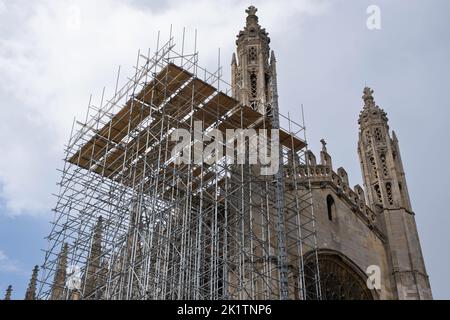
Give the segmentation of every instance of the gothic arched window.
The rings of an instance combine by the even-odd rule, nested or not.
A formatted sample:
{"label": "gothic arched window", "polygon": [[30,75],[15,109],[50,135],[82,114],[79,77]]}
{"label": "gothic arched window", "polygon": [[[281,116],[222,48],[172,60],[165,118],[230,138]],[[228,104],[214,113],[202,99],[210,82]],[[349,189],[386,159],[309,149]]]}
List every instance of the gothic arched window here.
{"label": "gothic arched window", "polygon": [[330,222],[331,220],[332,222],[335,211],[335,202],[332,196],[330,195],[328,195],[326,199],[327,204],[327,208],[328,218]]}
{"label": "gothic arched window", "polygon": [[306,258],[305,272],[306,292],[306,299],[318,300],[315,279],[317,279],[316,271],[318,268],[320,277],[321,300],[372,300],[377,298],[377,294],[369,289],[366,283],[367,277],[363,272],[356,264],[346,257],[338,252],[330,250],[319,250],[318,255],[318,267],[317,269],[313,254]]}

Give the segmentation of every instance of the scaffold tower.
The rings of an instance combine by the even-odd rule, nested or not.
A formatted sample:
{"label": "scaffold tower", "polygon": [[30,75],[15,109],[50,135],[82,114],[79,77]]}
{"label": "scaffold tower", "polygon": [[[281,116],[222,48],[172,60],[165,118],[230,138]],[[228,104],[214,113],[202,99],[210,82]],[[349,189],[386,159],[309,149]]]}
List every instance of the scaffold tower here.
{"label": "scaffold tower", "polygon": [[[198,51],[191,54],[177,51],[173,37],[167,43],[160,45],[152,56],[139,53],[135,73],[123,87],[117,90],[111,99],[97,107],[90,102],[85,122],[75,122],[66,150],[52,226],[38,288],[38,299],[67,300],[105,299],[109,300],[180,299],[208,300],[225,299],[321,299],[315,224],[308,168],[306,135],[303,117],[296,121],[278,111],[278,95],[272,95],[270,116],[240,102],[231,96],[235,88],[222,79],[221,68],[212,73],[198,65]],[[243,129],[269,133],[267,138],[279,142],[279,164],[275,174],[260,175],[261,164],[252,165],[249,160],[252,149],[249,136],[248,156],[241,165],[229,160],[230,152],[213,162],[195,159],[195,150],[209,144],[201,138],[212,131],[225,133]],[[181,153],[191,161],[178,163],[173,151],[178,142],[172,135],[180,129],[187,131],[191,137],[190,143]],[[219,144],[225,150],[230,150],[230,142],[226,139]],[[271,81],[271,87],[276,93],[276,82]]]}

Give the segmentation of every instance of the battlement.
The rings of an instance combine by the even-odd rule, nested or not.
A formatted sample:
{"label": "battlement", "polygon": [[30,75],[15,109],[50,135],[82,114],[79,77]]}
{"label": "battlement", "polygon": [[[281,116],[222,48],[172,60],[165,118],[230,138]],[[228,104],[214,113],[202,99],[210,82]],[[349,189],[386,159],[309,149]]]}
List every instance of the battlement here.
{"label": "battlement", "polygon": [[[306,151],[307,162],[306,160],[307,165],[302,165],[298,166],[297,176],[298,174],[300,177],[300,181],[310,182],[312,188],[324,188],[328,186],[332,188],[339,197],[350,207],[352,211],[360,217],[370,228],[375,230],[378,235],[383,239],[383,235],[380,230],[377,215],[366,203],[365,194],[364,190],[360,185],[356,185],[352,188],[350,187],[348,175],[345,169],[341,167],[334,171],[332,165],[331,157],[324,147],[320,155],[320,163],[317,163],[316,157],[312,151]],[[305,187],[307,186],[305,182]]]}

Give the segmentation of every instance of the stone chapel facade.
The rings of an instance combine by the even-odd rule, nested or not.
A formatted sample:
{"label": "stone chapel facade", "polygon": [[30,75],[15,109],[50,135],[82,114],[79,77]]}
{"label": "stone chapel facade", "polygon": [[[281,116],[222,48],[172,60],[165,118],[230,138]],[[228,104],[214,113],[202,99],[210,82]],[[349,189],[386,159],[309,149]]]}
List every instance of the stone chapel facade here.
{"label": "stone chapel facade", "polygon": [[[327,153],[326,142],[322,140],[323,147],[318,160],[312,152],[308,151],[309,169],[312,185],[314,212],[317,220],[316,224],[319,253],[319,266],[324,299],[432,299],[432,294],[424,262],[414,216],[411,206],[397,138],[394,131],[390,132],[387,115],[375,102],[372,89],[365,87],[363,98],[364,105],[359,118],[359,137],[358,148],[364,185],[351,187],[345,169],[341,167],[335,170],[332,165],[332,157]],[[270,39],[265,29],[260,26],[256,13],[257,9],[253,6],[248,8],[246,25],[236,38],[237,52],[233,54],[231,63],[232,75],[233,96],[242,103],[251,107],[261,113],[271,116],[272,110],[271,106],[273,82],[276,82],[276,61],[274,53],[269,47]],[[381,278],[379,290],[369,290],[366,281],[374,268],[379,268]]]}

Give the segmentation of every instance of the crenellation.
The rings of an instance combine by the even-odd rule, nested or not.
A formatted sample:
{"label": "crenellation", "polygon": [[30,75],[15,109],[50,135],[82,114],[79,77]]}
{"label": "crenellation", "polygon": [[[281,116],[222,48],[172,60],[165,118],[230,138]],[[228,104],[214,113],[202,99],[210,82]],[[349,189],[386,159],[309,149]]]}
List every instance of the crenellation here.
{"label": "crenellation", "polygon": [[337,169],[337,172],[339,176],[343,181],[346,185],[349,185],[348,175],[346,171],[343,167],[341,167]]}
{"label": "crenellation", "polygon": [[358,196],[359,200],[364,202],[364,203],[366,202],[365,193],[362,187],[358,184],[354,186],[354,189],[356,193]]}
{"label": "crenellation", "polygon": [[[353,190],[349,185],[348,175],[345,169],[341,167],[334,171],[331,166],[331,158],[326,149],[326,144],[324,140],[322,140],[323,148],[321,152],[321,163],[317,165],[315,154],[309,149],[306,154],[309,164],[308,166],[303,165],[298,167],[297,173],[300,178],[300,181],[304,181],[308,178],[313,186],[322,189],[327,188],[331,188],[335,193],[340,198],[349,206],[350,210],[363,220],[370,229],[377,229],[379,237],[383,238],[381,231],[378,226],[377,216],[366,203],[364,191],[359,185],[356,185]],[[289,179],[286,180],[289,187]],[[291,186],[289,190],[293,190]]]}
{"label": "crenellation", "polygon": [[314,166],[318,165],[317,164],[316,156],[314,154],[311,150],[307,150],[306,153],[307,160],[309,165]]}
{"label": "crenellation", "polygon": [[332,169],[332,160],[330,155],[329,155],[325,146],[325,143],[323,139],[322,142],[324,145],[322,151],[320,152],[321,164],[321,165],[326,166]]}

